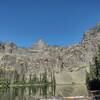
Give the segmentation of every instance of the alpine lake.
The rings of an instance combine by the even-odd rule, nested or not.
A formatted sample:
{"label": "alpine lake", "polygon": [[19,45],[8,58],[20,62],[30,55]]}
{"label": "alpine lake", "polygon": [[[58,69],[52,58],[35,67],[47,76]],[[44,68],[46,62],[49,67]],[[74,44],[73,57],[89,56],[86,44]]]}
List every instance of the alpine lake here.
{"label": "alpine lake", "polygon": [[[0,100],[66,100],[63,98],[74,96],[82,96],[86,97],[89,96],[89,93],[87,89],[86,85],[82,84],[78,85],[72,84],[74,85],[63,85],[59,84],[61,85],[45,85],[29,86],[13,86],[6,88],[7,87],[3,88],[0,88]],[[54,99],[55,98],[57,99]]]}

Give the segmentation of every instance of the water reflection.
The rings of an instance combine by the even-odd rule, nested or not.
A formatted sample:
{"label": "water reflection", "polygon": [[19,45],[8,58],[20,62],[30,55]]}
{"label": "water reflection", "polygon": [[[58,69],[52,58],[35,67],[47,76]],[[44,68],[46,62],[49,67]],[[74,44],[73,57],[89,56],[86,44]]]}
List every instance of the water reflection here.
{"label": "water reflection", "polygon": [[53,96],[60,97],[75,96],[73,95],[77,96],[75,95],[80,96],[78,95],[87,96],[88,94],[88,93],[85,85],[59,85],[55,86],[45,86],[29,87],[18,87],[10,88],[0,89],[0,100],[40,100],[40,98],[48,98]]}
{"label": "water reflection", "polygon": [[80,84],[82,85],[60,85],[56,86],[56,95],[59,96],[65,97],[72,96],[88,96],[88,91],[86,85],[82,84],[84,85]]}
{"label": "water reflection", "polygon": [[55,95],[55,91],[56,87],[51,85],[51,86],[44,85],[44,86],[29,87],[18,87],[8,88],[0,89],[0,100],[39,100],[39,98],[43,98],[46,97],[44,98],[50,97]]}

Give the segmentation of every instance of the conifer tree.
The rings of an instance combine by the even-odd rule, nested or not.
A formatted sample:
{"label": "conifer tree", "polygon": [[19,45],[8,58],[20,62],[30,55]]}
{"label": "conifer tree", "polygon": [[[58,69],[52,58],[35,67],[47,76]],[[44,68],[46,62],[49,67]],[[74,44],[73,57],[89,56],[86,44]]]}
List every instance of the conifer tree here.
{"label": "conifer tree", "polygon": [[100,48],[99,46],[98,51],[95,57],[94,58],[94,63],[95,69],[94,67],[94,72],[96,79],[100,80]]}

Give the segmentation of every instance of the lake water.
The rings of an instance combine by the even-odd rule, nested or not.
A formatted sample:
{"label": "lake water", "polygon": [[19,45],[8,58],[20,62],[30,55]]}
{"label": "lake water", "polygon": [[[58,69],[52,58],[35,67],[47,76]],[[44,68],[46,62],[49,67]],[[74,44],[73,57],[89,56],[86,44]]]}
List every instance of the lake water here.
{"label": "lake water", "polygon": [[57,85],[55,86],[43,86],[39,87],[41,86],[33,87],[21,87],[5,88],[3,89],[2,87],[0,90],[0,100],[40,100],[40,98],[54,98],[52,97],[61,98],[71,96],[88,96],[88,92],[86,86],[84,85]]}

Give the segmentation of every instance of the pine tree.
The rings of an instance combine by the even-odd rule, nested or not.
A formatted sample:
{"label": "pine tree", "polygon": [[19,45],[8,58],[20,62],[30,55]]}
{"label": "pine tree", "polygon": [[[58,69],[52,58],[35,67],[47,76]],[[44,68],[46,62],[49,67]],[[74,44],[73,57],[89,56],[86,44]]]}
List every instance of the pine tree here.
{"label": "pine tree", "polygon": [[18,83],[19,81],[19,75],[17,71],[15,69],[14,76],[14,84]]}
{"label": "pine tree", "polygon": [[94,66],[95,66],[93,71],[95,75],[96,79],[100,80],[100,48],[99,46],[98,51],[95,57],[94,58]]}

